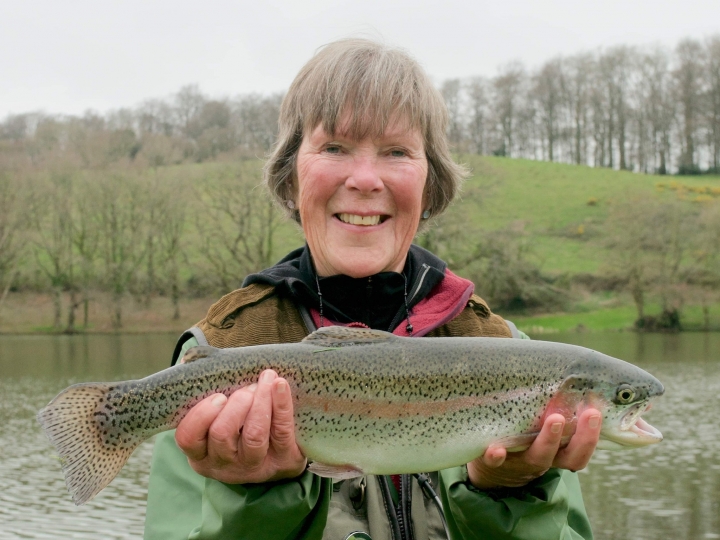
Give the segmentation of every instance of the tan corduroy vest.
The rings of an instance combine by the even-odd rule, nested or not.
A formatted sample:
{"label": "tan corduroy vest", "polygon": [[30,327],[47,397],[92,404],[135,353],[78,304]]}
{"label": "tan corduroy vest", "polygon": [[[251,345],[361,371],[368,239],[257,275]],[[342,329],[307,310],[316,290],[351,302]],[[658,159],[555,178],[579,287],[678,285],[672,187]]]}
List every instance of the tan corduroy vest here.
{"label": "tan corduroy vest", "polygon": [[[209,345],[221,348],[248,346],[275,343],[291,343],[300,341],[309,333],[295,304],[291,299],[277,295],[273,286],[265,284],[253,284],[227,294],[211,306],[206,317],[195,325],[204,333]],[[493,314],[483,299],[476,295],[472,295],[465,309],[452,320],[430,332],[426,337],[511,337],[511,332],[504,319],[497,315]]]}

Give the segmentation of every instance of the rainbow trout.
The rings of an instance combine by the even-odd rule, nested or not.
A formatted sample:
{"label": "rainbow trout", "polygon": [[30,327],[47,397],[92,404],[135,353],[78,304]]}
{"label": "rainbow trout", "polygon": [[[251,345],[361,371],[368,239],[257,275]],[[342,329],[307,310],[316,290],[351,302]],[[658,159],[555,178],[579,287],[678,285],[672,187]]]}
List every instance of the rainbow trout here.
{"label": "rainbow trout", "polygon": [[185,355],[183,363],[140,380],[111,383],[82,383],[65,389],[38,413],[38,420],[60,455],[68,489],[77,505],[85,503],[111,482],[140,443],[158,432],[175,428],[193,405],[213,393],[227,394],[256,381],[263,370],[271,368],[288,381],[293,395],[297,443],[311,463],[308,469],[324,477],[347,478],[363,474],[391,474],[433,471],[464,464],[481,455],[492,442],[514,450],[527,448],[538,433],[547,414],[560,411],[568,420],[566,438],[572,434],[577,416],[589,405],[603,412],[601,447],[634,447],[660,442],[662,434],[639,417],[664,390],[661,382],[636,366],[582,347],[550,342],[494,338],[405,338],[381,331],[327,326],[313,333],[300,342],[229,349],[196,346]]}

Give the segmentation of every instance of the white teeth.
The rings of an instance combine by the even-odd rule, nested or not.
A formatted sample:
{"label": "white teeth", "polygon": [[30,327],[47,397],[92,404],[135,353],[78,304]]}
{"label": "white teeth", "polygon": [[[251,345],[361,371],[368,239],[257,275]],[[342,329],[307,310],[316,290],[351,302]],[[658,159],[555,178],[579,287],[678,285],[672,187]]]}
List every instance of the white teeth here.
{"label": "white teeth", "polygon": [[362,216],[346,213],[339,213],[338,218],[343,222],[355,225],[361,225],[370,226],[379,224],[381,220],[381,215],[366,216]]}

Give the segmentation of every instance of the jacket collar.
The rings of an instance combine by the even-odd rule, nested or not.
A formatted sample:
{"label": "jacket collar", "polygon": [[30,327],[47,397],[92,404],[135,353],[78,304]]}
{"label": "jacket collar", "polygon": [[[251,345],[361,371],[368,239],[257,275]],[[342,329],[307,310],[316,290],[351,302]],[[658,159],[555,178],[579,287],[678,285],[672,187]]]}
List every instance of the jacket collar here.
{"label": "jacket collar", "polygon": [[[372,328],[391,331],[406,318],[405,297],[406,285],[408,305],[410,309],[427,297],[436,285],[444,280],[446,269],[446,263],[428,251],[416,245],[411,245],[403,273],[384,272],[365,278],[353,278],[342,275],[319,278],[324,317],[341,323],[360,322]],[[304,246],[293,251],[274,266],[258,273],[249,275],[243,282],[243,287],[255,283],[265,283],[275,286],[280,293],[289,295],[307,307],[319,310],[320,306],[315,273],[309,248]]]}

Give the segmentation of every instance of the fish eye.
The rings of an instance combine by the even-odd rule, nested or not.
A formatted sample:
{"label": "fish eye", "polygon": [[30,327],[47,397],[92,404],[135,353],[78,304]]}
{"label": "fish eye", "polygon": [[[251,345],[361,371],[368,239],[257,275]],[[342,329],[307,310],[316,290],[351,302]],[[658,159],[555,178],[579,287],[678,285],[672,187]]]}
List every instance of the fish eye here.
{"label": "fish eye", "polygon": [[627,384],[623,384],[618,387],[616,394],[616,402],[620,404],[627,404],[633,401],[636,394],[632,386]]}

